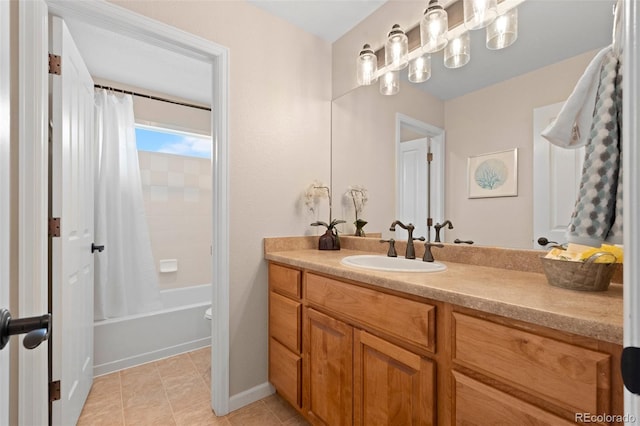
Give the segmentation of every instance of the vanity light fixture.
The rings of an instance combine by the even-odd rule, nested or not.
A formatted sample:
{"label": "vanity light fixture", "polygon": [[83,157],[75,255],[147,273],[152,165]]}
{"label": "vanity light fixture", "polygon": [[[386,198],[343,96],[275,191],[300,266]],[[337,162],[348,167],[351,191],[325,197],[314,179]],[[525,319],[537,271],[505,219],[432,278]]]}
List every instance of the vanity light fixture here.
{"label": "vanity light fixture", "polygon": [[[399,71],[408,66],[408,80],[413,83],[421,83],[431,78],[431,54],[444,49],[444,66],[451,69],[462,67],[470,61],[470,30],[486,27],[486,47],[491,50],[503,49],[514,43],[518,36],[518,13],[516,7],[526,0],[429,0],[428,5],[419,22],[405,33],[398,24],[394,24],[387,37],[384,48],[384,63],[378,67],[378,55],[382,60],[381,49],[377,51],[371,48],[369,44],[365,44],[358,57],[357,66],[357,79],[359,85],[369,85],[380,79],[380,93],[384,95],[393,95],[399,92]],[[439,2],[447,4],[452,17],[460,16],[459,24],[449,27],[449,14]],[[412,51],[408,50],[408,45],[412,45]]]}
{"label": "vanity light fixture", "polygon": [[411,60],[409,64],[408,77],[409,81],[413,83],[420,83],[428,80],[431,76],[431,54],[426,53]]}
{"label": "vanity light fixture", "polygon": [[470,59],[470,41],[469,32],[466,31],[450,41],[446,47],[444,53],[444,63],[445,67],[453,69],[462,67],[468,63]]}
{"label": "vanity light fixture", "polygon": [[387,71],[380,79],[380,93],[383,95],[396,95],[399,91],[399,71]]}
{"label": "vanity light fixture", "polygon": [[463,0],[464,25],[469,30],[474,30],[483,28],[492,23],[498,14],[497,9],[497,0]]}
{"label": "vanity light fixture", "polygon": [[398,24],[394,24],[391,31],[389,32],[387,41],[385,45],[385,64],[391,71],[397,71],[405,68],[408,64],[408,39],[405,33]]}
{"label": "vanity light fixture", "polygon": [[366,85],[371,85],[377,81],[377,58],[374,51],[371,48],[369,44],[365,44],[359,54],[357,65],[357,80],[359,86]]}
{"label": "vanity light fixture", "polygon": [[438,2],[438,0],[430,0],[428,7],[425,11],[420,23],[421,46],[426,53],[433,53],[439,51],[445,47],[447,43],[448,19],[448,14]]}
{"label": "vanity light fixture", "polygon": [[486,28],[486,46],[488,49],[495,50],[504,48],[509,46],[516,41],[518,34],[518,15],[517,8],[513,8],[499,16]]}

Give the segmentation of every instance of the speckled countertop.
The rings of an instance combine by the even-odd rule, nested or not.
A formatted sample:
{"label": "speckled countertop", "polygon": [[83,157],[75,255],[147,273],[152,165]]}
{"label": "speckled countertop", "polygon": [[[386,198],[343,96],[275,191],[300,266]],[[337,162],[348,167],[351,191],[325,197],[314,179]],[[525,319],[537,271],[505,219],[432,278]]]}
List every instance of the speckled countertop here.
{"label": "speckled countertop", "polygon": [[582,292],[557,288],[549,285],[544,274],[446,261],[439,261],[447,266],[447,271],[430,273],[410,273],[373,271],[345,266],[340,262],[343,257],[358,254],[372,254],[372,250],[343,249],[339,251],[321,251],[301,245],[282,244],[270,244],[265,239],[265,259],[317,272],[462,306],[563,331],[622,345],[623,335],[623,308],[622,285],[612,283],[606,292]]}

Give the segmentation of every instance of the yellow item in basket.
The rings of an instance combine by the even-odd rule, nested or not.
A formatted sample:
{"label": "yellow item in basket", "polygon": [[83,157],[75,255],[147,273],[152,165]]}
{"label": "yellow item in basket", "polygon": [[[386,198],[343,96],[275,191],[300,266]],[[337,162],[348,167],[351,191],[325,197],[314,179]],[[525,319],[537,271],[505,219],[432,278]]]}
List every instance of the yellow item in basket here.
{"label": "yellow item in basket", "polygon": [[602,255],[595,259],[595,263],[623,263],[623,250],[621,247],[610,245],[604,244],[599,248],[592,248],[586,251],[581,254],[581,260],[587,260],[591,256],[597,253],[609,253],[615,256],[615,261],[612,256]]}
{"label": "yellow item in basket", "polygon": [[[623,263],[623,250],[621,247],[604,244],[599,248],[569,243],[566,250],[559,248],[554,248],[549,251],[545,257],[549,259],[564,260],[569,261],[584,262],[592,256],[599,253],[602,253],[594,259],[595,263]],[[613,256],[606,255],[608,253],[612,254]]]}

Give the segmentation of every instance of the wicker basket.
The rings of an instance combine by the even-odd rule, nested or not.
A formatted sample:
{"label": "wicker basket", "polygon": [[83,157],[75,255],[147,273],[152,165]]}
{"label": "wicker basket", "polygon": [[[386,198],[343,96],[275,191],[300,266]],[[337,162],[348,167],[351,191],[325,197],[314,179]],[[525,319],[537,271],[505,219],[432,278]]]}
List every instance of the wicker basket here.
{"label": "wicker basket", "polygon": [[615,269],[615,263],[594,263],[595,258],[605,255],[613,256],[615,261],[615,257],[610,253],[598,253],[583,262],[541,258],[544,272],[550,285],[574,290],[587,291],[606,291],[608,288]]}

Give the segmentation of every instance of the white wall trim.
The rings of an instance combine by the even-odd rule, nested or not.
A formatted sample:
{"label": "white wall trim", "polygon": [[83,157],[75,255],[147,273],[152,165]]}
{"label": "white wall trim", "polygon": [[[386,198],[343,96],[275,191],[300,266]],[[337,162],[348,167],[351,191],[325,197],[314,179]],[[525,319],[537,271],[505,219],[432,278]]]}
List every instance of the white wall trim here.
{"label": "white wall trim", "polygon": [[245,406],[264,398],[275,393],[275,389],[269,382],[265,382],[261,384],[242,392],[232,396],[229,402],[230,411],[234,411]]}
{"label": "white wall trim", "polygon": [[[401,113],[396,113],[395,124],[396,164],[396,171],[399,167],[399,157],[401,138],[401,130],[402,126],[408,127],[416,133],[426,136],[431,139],[431,151],[434,157],[432,164],[431,175],[431,213],[434,223],[445,220],[445,130],[436,126],[421,121]],[[400,209],[400,202],[399,197],[396,197],[396,216]],[[400,181],[396,180],[396,194],[400,194],[399,182]]]}
{"label": "white wall trim", "polygon": [[[640,347],[640,188],[637,183],[640,182],[640,132],[637,113],[640,107],[640,79],[638,75],[640,55],[640,9],[637,1],[625,1],[623,13],[624,52],[623,69],[623,127],[622,131],[623,149],[623,164],[624,178],[623,182],[624,204],[624,242],[625,256],[623,281],[624,307],[624,346]],[[633,424],[640,418],[640,396],[632,394],[625,389],[624,400],[624,414],[636,417]]]}
{"label": "white wall trim", "polygon": [[[5,1],[0,1],[0,308],[9,309],[10,293],[9,271],[10,265],[10,147],[11,142],[10,137],[10,57],[10,3]],[[10,349],[7,345],[0,353],[0,425],[9,424],[10,362]]]}
{"label": "white wall trim", "polygon": [[109,29],[163,48],[211,62],[213,83],[212,109],[213,135],[213,163],[212,167],[213,191],[213,272],[212,301],[213,307],[212,330],[212,369],[215,373],[212,379],[212,407],[217,415],[226,415],[229,410],[229,235],[228,157],[229,155],[228,118],[229,56],[228,48],[160,22],[135,13],[114,4],[97,0],[74,2],[59,0],[48,0],[50,12],[63,18],[72,17],[94,25]]}
{"label": "white wall trim", "polygon": [[[48,67],[47,58],[48,22],[47,5],[40,1],[19,2],[19,154],[19,211],[19,252],[19,311],[14,313],[14,317],[26,317],[48,313],[48,231],[47,227],[48,207]],[[18,422],[22,425],[48,424],[48,383],[47,344],[32,350],[26,350],[21,344],[19,348],[19,403]]]}

